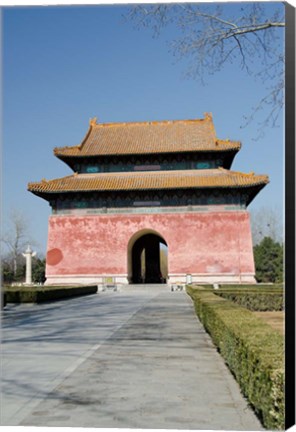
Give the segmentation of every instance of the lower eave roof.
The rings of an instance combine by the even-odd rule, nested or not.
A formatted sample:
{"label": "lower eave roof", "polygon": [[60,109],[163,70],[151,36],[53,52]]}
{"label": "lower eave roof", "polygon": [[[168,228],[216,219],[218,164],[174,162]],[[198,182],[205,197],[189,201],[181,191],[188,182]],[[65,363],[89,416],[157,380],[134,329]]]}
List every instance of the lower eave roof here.
{"label": "lower eave roof", "polygon": [[269,182],[268,176],[264,175],[256,175],[253,173],[248,174],[227,170],[223,168],[218,169],[198,170],[184,170],[153,172],[155,171],[139,172],[80,174],[75,173],[69,176],[57,179],[49,180],[44,179],[40,182],[33,182],[28,184],[28,190],[38,195],[44,195],[58,193],[76,192],[113,191],[161,190],[197,188],[195,189],[214,188],[247,188],[261,185],[262,187]]}

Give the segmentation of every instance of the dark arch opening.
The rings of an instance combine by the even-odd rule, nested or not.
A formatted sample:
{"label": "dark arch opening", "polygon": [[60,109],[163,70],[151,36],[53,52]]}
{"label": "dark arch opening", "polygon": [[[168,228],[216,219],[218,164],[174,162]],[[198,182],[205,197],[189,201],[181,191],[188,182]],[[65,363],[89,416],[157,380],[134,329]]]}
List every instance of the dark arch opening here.
{"label": "dark arch opening", "polygon": [[146,283],[153,283],[157,284],[162,283],[166,283],[167,279],[167,244],[164,239],[155,234],[149,233],[143,235],[137,240],[135,242],[132,248],[131,255],[132,266],[131,283],[137,284]]}

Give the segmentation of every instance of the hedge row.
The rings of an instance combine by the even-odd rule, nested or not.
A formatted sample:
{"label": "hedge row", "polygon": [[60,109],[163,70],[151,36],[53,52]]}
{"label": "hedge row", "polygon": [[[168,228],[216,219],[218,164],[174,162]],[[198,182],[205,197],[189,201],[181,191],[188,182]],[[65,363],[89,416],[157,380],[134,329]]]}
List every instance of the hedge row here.
{"label": "hedge row", "polygon": [[233,285],[226,285],[221,284],[219,288],[225,291],[241,291],[256,292],[260,293],[264,292],[273,293],[283,293],[283,285],[284,284],[281,283],[277,284],[253,284],[245,285],[241,284]]}
{"label": "hedge row", "polygon": [[[219,289],[223,290],[224,291],[244,291],[248,290],[248,292],[259,292],[257,293],[267,292],[271,293],[272,292],[282,293],[283,291],[283,285],[282,283],[278,283],[276,284],[219,284]],[[213,288],[213,284],[192,284],[191,286],[201,287],[212,290]]]}
{"label": "hedge row", "polygon": [[196,313],[211,337],[238,382],[243,393],[264,425],[268,429],[284,429],[284,366],[283,362],[284,350],[284,341],[282,336],[259,318],[255,317],[252,312],[216,295],[211,291],[200,288],[187,287],[187,291],[194,302]]}
{"label": "hedge row", "polygon": [[75,296],[93,294],[97,292],[97,286],[87,286],[65,287],[42,287],[39,286],[35,287],[5,287],[4,294],[6,304],[7,303],[37,303],[67,298]]}
{"label": "hedge row", "polygon": [[213,292],[216,294],[226,299],[234,302],[252,311],[282,311],[284,307],[283,294],[275,292],[249,292],[245,293],[239,292],[224,292],[221,290]]}

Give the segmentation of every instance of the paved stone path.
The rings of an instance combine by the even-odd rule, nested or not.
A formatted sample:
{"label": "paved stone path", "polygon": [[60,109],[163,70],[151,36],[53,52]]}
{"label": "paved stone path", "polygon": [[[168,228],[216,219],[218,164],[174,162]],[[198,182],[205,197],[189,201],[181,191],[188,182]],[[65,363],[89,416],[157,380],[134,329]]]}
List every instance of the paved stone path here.
{"label": "paved stone path", "polygon": [[3,342],[2,363],[3,382],[2,393],[2,425],[17,425],[73,427],[175,429],[248,430],[264,430],[240,393],[238,386],[195,315],[191,300],[184,292],[171,292],[167,290],[146,289],[117,292],[108,292],[45,305],[10,306],[4,313],[2,335]]}

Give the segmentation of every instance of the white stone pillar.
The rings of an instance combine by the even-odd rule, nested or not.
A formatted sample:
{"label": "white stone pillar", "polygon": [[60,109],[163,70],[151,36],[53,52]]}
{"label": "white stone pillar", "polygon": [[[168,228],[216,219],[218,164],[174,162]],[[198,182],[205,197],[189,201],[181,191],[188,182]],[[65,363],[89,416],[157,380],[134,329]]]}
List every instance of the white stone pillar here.
{"label": "white stone pillar", "polygon": [[27,250],[22,254],[26,259],[26,279],[25,284],[28,285],[32,285],[32,257],[36,255],[36,252],[32,252],[32,251],[29,245],[28,244]]}
{"label": "white stone pillar", "polygon": [[192,275],[190,274],[186,274],[186,284],[191,284],[192,282]]}

